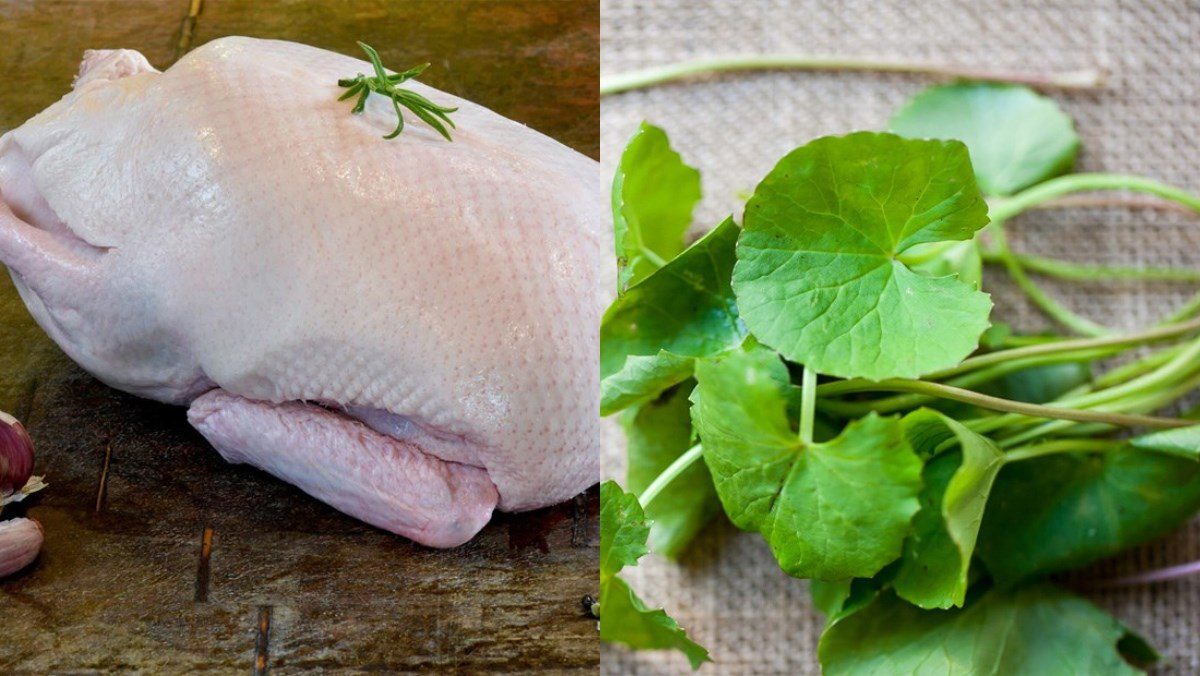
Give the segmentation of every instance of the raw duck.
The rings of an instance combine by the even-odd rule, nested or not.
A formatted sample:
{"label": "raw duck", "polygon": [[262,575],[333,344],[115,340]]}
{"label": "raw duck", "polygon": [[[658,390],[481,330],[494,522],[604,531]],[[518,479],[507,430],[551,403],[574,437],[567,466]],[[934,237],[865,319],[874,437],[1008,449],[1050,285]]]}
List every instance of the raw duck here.
{"label": "raw duck", "polygon": [[396,125],[390,100],[372,95],[364,115],[352,115],[336,80],[372,71],[364,61],[299,44],[229,37],[205,44],[160,73],[134,50],[88,51],[72,92],[0,140],[0,255],[33,317],[70,357],[106,384],[141,396],[189,407],[188,419],[226,459],[260,467],[352,516],[427,545],[446,548],[470,540],[497,510],[522,511],[564,501],[599,480],[598,324],[614,280],[602,262],[611,250],[596,162],[495,112],[411,81],[405,85],[443,105],[458,106],[453,143],[412,116],[398,139],[382,140]]}

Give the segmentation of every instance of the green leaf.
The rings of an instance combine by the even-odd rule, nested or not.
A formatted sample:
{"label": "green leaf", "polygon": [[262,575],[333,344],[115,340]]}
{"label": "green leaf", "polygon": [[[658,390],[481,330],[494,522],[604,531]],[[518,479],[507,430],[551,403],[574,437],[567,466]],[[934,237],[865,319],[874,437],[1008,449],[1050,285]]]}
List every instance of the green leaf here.
{"label": "green leaf", "polygon": [[[905,431],[914,450],[922,457],[930,457],[923,472],[924,487],[920,496],[921,508],[913,520],[913,532],[907,542],[894,586],[899,596],[923,608],[946,608],[963,605],[969,581],[968,572],[978,533],[993,482],[1004,463],[1003,453],[992,441],[970,430],[958,422],[932,410],[922,409],[904,417]],[[957,444],[958,448],[938,454],[939,448],[948,443]]]}
{"label": "green leaf", "polygon": [[707,651],[689,639],[683,629],[661,609],[650,609],[617,574],[623,567],[635,565],[647,551],[645,544],[651,528],[635,495],[623,491],[614,481],[606,481],[601,486],[600,606],[600,634],[603,641],[621,643],[635,649],[676,649],[685,654],[694,669],[709,659]]}
{"label": "green leaf", "polygon": [[917,95],[892,118],[890,128],[902,136],[918,138],[958,139],[968,146],[979,187],[986,195],[1008,195],[1072,169],[1080,146],[1072,121],[1051,99],[1038,95],[1027,87],[988,83],[961,83],[928,88]]}
{"label": "green leaf", "polygon": [[854,579],[844,579],[840,580],[811,580],[809,584],[813,605],[822,613],[827,616],[834,616],[841,612],[851,594]]}
{"label": "green leaf", "polygon": [[1145,451],[1153,451],[1177,456],[1195,461],[1200,459],[1200,425],[1159,431],[1137,437],[1130,440],[1130,446]]}
{"label": "green leaf", "polygon": [[602,585],[624,567],[633,565],[649,551],[645,545],[650,531],[650,527],[636,496],[626,492],[614,481],[606,481],[601,486],[601,510],[600,517],[601,535],[600,558],[600,576]]}
{"label": "green leaf", "polygon": [[[1124,660],[1120,649],[1131,642],[1145,644],[1101,609],[1072,594],[1046,583],[1007,591],[991,590],[964,609],[923,611],[888,593],[880,594],[870,605],[830,626],[821,638],[818,653],[827,676],[846,674],[915,674],[976,675],[1036,674],[1040,676],[1131,674],[1141,673]],[[1130,656],[1149,657],[1143,649]]]}
{"label": "green leaf", "polygon": [[606,416],[657,398],[665,390],[690,378],[693,371],[694,359],[673,354],[661,349],[656,355],[628,355],[618,371],[604,378],[601,383],[601,415]]}
{"label": "green leaf", "polygon": [[982,335],[980,339],[980,347],[990,350],[1002,349],[1006,347],[1006,343],[1012,338],[1013,333],[1010,324],[999,322],[991,325]]}
{"label": "green leaf", "polygon": [[898,567],[895,561],[872,578],[858,578],[834,581],[810,580],[809,584],[814,606],[826,616],[826,628],[870,605],[880,593],[891,585]]}
{"label": "green leaf", "polygon": [[740,345],[747,332],[740,319],[730,286],[738,228],[731,219],[727,219],[665,266],[631,288],[608,308],[600,326],[602,393],[602,414],[607,415],[624,407],[652,399],[668,387],[684,380],[691,374],[693,358],[711,356]]}
{"label": "green leaf", "polygon": [[851,424],[831,441],[806,445],[799,440],[786,411],[792,396],[786,367],[772,351],[759,348],[697,363],[698,385],[692,395],[694,421],[724,510],[737,527],[762,533],[783,570],[793,576],[831,580],[871,576],[899,555],[913,515],[917,510],[921,463],[905,440],[899,419],[870,415]]}
{"label": "green leaf", "polygon": [[981,254],[975,240],[955,242],[926,244],[912,247],[901,260],[913,271],[928,277],[940,277],[955,276],[960,281],[976,289],[981,288],[983,264]]}
{"label": "green leaf", "polygon": [[991,303],[988,296],[951,277],[927,277],[910,270],[898,257],[916,245],[969,239],[987,223],[986,206],[976,186],[965,146],[958,142],[908,140],[890,134],[858,133],[846,136],[821,138],[787,154],[760,184],[746,207],[744,229],[738,243],[733,285],[741,315],[749,329],[760,341],[779,350],[785,357],[826,375],[869,378],[912,377],[957,364],[976,348],[980,334],[987,328]]}
{"label": "green leaf", "polygon": [[628,143],[623,153],[614,178],[612,197],[619,291],[623,291],[647,276],[671,259],[684,248],[683,237],[691,222],[693,210],[701,195],[699,172],[683,163],[681,156],[671,148],[666,133],[661,129],[644,122]]}
{"label": "green leaf", "polygon": [[600,604],[601,609],[600,632],[601,640],[612,643],[620,643],[635,649],[674,649],[684,653],[694,670],[710,659],[707,650],[692,641],[681,627],[661,609],[650,609],[620,577],[613,577],[607,585],[602,585]]}
{"label": "green leaf", "polygon": [[[664,394],[660,399],[645,404],[635,410],[626,411],[621,420],[628,439],[628,466],[627,485],[630,490],[640,495],[663,471],[692,445],[692,429],[689,396],[695,383],[688,382]],[[653,550],[669,557],[676,557],[721,510],[708,468],[701,462],[695,462],[669,483],[646,508],[646,515],[653,521],[649,541]]]}
{"label": "green leaf", "polygon": [[1168,533],[1192,516],[1200,507],[1200,464],[1193,459],[1127,447],[1101,454],[1055,454],[1007,464],[995,481],[977,546],[979,556],[999,584],[1011,584],[1027,578],[1075,568]]}

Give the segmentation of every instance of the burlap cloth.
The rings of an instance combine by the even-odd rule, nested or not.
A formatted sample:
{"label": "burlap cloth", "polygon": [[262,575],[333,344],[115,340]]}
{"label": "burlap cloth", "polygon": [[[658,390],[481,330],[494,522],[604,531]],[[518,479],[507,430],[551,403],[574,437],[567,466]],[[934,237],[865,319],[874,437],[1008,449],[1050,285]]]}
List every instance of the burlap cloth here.
{"label": "burlap cloth", "polygon": [[[793,51],[817,55],[902,58],[981,68],[1042,72],[1104,67],[1111,74],[1105,90],[1054,95],[1076,122],[1084,143],[1078,169],[1139,173],[1197,191],[1200,184],[1200,5],[1179,1],[1062,0],[1050,2],[938,0],[820,2],[813,0],[602,0],[602,72],[609,74],[694,57],[741,53]],[[664,127],[686,159],[703,171],[705,197],[698,211],[697,229],[709,227],[740,206],[739,192],[751,189],[783,153],[819,135],[884,127],[892,110],[932,80],[900,75],[809,73],[752,73],[610,96],[602,101],[601,143],[603,171],[609,177],[625,141],[643,118]],[[815,650],[822,620],[811,608],[805,583],[782,574],[759,535],[740,533],[723,523],[711,528],[678,564],[653,555],[625,574],[648,602],[665,606],[714,657],[709,673],[817,673]],[[1160,210],[1094,209],[1038,212],[1014,222],[1010,238],[1015,249],[1082,261],[1200,266],[1200,218]],[[1167,661],[1156,673],[1200,673],[1200,579],[1194,578],[1136,589],[1086,593],[1159,647]],[[1181,285],[1133,283],[1105,287],[1048,283],[1046,288],[1078,312],[1113,326],[1140,327],[1153,322],[1193,291]],[[1075,582],[1200,559],[1200,519],[1182,531],[1072,577]],[[605,673],[682,673],[687,662],[673,653],[633,653],[606,645],[602,654]],[[1021,300],[999,270],[989,270],[987,282],[997,301],[996,316],[1026,330],[1047,326],[1039,313]],[[605,476],[624,477],[621,444],[609,428]]]}

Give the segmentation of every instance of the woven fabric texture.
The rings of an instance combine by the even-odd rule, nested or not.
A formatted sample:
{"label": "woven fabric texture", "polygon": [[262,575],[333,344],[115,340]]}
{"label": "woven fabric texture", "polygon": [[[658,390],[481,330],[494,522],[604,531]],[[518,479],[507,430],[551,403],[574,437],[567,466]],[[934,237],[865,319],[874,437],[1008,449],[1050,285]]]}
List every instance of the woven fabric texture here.
{"label": "woven fabric texture", "polygon": [[[613,74],[690,58],[745,53],[794,52],[825,56],[905,59],[982,69],[1040,73],[1100,68],[1109,73],[1105,88],[1096,91],[1051,93],[1074,119],[1084,142],[1078,170],[1139,173],[1193,190],[1200,188],[1200,3],[1164,0],[997,0],[886,0],[601,0],[602,74]],[[740,208],[742,198],[783,154],[817,136],[863,129],[883,129],[895,108],[934,80],[919,76],[858,73],[772,72],[709,78],[606,97],[602,102],[601,143],[603,172],[610,177],[624,143],[643,119],[664,127],[686,160],[703,171],[705,197],[698,210],[696,228],[701,231]],[[781,573],[761,538],[718,523],[676,564],[652,555],[625,574],[648,602],[666,607],[715,658],[710,673],[806,674],[819,672],[814,650],[823,621],[808,602],[806,584]],[[1017,250],[1080,261],[1200,266],[1200,218],[1172,211],[1105,207],[1035,212],[1010,223],[1010,244]],[[1200,673],[1200,578],[1134,589],[1083,592],[1158,646],[1166,661],[1155,674]],[[1195,290],[1182,285],[1137,282],[1103,286],[1045,282],[1045,289],[1083,315],[1115,327],[1145,327],[1171,311]],[[1200,519],[1178,533],[1070,577],[1077,589],[1087,581],[1200,559]],[[995,317],[1026,331],[1047,327],[1046,320],[1016,292],[1000,270],[988,269],[986,283],[996,299]],[[687,661],[672,653],[633,653],[605,645],[602,671],[612,674],[684,673]],[[605,475],[621,479],[625,470],[619,431],[607,428]]]}

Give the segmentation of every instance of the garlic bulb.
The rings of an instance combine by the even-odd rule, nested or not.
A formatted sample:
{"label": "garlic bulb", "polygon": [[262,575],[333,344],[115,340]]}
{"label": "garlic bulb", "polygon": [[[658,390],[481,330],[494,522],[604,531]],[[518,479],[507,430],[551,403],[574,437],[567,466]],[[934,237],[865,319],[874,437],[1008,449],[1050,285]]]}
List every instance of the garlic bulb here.
{"label": "garlic bulb", "polygon": [[37,521],[27,518],[16,518],[0,522],[0,577],[4,577],[23,569],[36,559],[43,543],[43,529]]}
{"label": "garlic bulb", "polygon": [[0,498],[11,495],[25,486],[32,474],[34,459],[33,444],[23,425],[10,415],[0,411]]}

